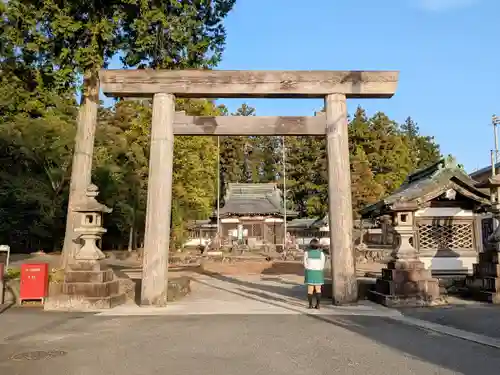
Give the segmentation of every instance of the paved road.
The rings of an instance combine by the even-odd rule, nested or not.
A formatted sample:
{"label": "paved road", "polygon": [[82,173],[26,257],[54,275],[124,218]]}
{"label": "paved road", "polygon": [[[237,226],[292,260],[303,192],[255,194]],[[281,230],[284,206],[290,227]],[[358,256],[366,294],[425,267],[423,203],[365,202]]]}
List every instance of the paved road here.
{"label": "paved road", "polygon": [[[340,308],[326,307],[319,313],[310,314],[298,298],[303,292],[302,287],[288,281],[271,279],[266,281],[201,278],[195,286],[193,295],[171,308],[155,311],[129,306],[99,315],[42,312],[30,309],[11,309],[0,315],[0,374],[17,375],[136,375],[175,374],[234,375],[278,374],[295,375],[341,374],[364,375],[493,374],[498,375],[500,366],[500,350],[494,348],[415,327],[397,319],[399,312],[368,305]],[[20,354],[35,351],[52,351],[63,355],[47,359],[26,359]],[[121,316],[134,313],[142,316]]]}
{"label": "paved road", "polygon": [[[383,317],[367,316],[328,316],[286,315],[209,315],[118,317],[75,314],[69,315],[10,310],[0,317],[0,331],[8,333],[0,340],[0,373],[12,375],[97,375],[192,374],[201,373],[206,375],[305,374],[401,375],[410,374],[497,374],[500,367],[500,350],[437,334],[426,332]],[[43,360],[9,360],[10,355],[33,351],[46,351],[51,350],[65,351],[66,355]],[[3,331],[15,321],[18,328]]]}
{"label": "paved road", "polygon": [[420,319],[464,330],[478,334],[500,339],[500,306],[480,303],[471,303],[471,304],[460,306],[449,306],[432,308],[412,309],[400,309],[403,315]]}

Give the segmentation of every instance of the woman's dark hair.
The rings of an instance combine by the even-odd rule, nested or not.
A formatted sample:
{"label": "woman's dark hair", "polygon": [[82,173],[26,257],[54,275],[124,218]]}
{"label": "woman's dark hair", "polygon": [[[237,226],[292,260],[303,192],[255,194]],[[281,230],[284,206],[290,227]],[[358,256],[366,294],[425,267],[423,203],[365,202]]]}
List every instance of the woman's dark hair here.
{"label": "woman's dark hair", "polygon": [[316,249],[320,248],[320,241],[316,238],[315,238],[311,240],[309,246],[312,249]]}

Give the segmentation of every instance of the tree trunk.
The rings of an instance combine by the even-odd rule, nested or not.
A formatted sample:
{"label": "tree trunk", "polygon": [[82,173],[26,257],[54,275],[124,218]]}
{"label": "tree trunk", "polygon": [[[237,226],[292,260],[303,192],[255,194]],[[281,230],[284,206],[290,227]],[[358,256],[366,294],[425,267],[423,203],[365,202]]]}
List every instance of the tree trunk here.
{"label": "tree trunk", "polygon": [[134,229],[134,225],[132,224],[129,229],[128,249],[129,253],[130,252],[133,250],[133,245]]}
{"label": "tree trunk", "polygon": [[99,102],[99,80],[97,72],[87,72],[84,76],[84,85],[81,103],[79,111],[75,141],[75,147],[73,156],[68,206],[65,235],[62,255],[61,258],[61,265],[64,269],[73,259],[79,244],[75,229],[78,225],[78,214],[73,211],[73,209],[80,199],[84,197],[86,190],[91,182],[92,161],[95,135],[97,120],[97,113]]}
{"label": "tree trunk", "polygon": [[133,249],[136,249],[137,251],[138,247],[139,231],[135,230],[134,232],[133,239]]}

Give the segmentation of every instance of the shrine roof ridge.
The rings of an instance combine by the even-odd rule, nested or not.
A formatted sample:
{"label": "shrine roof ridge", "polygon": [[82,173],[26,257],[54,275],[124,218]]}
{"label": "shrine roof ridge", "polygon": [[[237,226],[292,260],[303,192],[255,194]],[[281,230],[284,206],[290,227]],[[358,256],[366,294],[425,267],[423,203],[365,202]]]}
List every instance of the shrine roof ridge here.
{"label": "shrine roof ridge", "polygon": [[388,196],[377,202],[367,206],[360,210],[362,217],[375,217],[390,212],[395,205],[414,203],[416,207],[435,198],[444,191],[448,189],[453,189],[470,199],[476,201],[480,204],[489,204],[489,195],[487,191],[477,188],[476,183],[457,163],[453,156],[448,156],[434,163],[429,166],[409,174],[401,186]]}
{"label": "shrine roof ridge", "polygon": [[171,70],[133,69],[128,70],[101,70],[99,74],[101,84],[101,88],[106,95],[118,97],[150,97],[157,93],[170,93],[180,97],[207,98],[322,98],[329,94],[342,93],[348,98],[389,98],[393,96],[397,87],[399,76],[399,71],[331,71],[317,70],[291,71],[271,70],[261,71],[227,70]]}

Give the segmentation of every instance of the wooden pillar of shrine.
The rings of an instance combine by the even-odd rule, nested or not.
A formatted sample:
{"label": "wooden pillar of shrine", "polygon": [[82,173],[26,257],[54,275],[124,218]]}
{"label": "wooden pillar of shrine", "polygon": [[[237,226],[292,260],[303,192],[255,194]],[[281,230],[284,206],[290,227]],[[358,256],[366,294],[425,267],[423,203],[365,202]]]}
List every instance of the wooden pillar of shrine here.
{"label": "wooden pillar of shrine", "polygon": [[152,120],[147,203],[143,265],[141,299],[141,305],[165,306],[167,302],[168,276],[168,260],[170,233],[172,187],[174,137],[173,127],[175,112],[175,98],[173,94],[158,93],[154,95]]}
{"label": "wooden pillar of shrine", "polygon": [[345,94],[335,93],[325,97],[328,173],[329,217],[330,246],[332,281],[332,296],[334,304],[343,304],[355,302],[358,297],[354,250],[352,239],[353,227],[350,168],[348,142],[348,124],[346,100]]}

